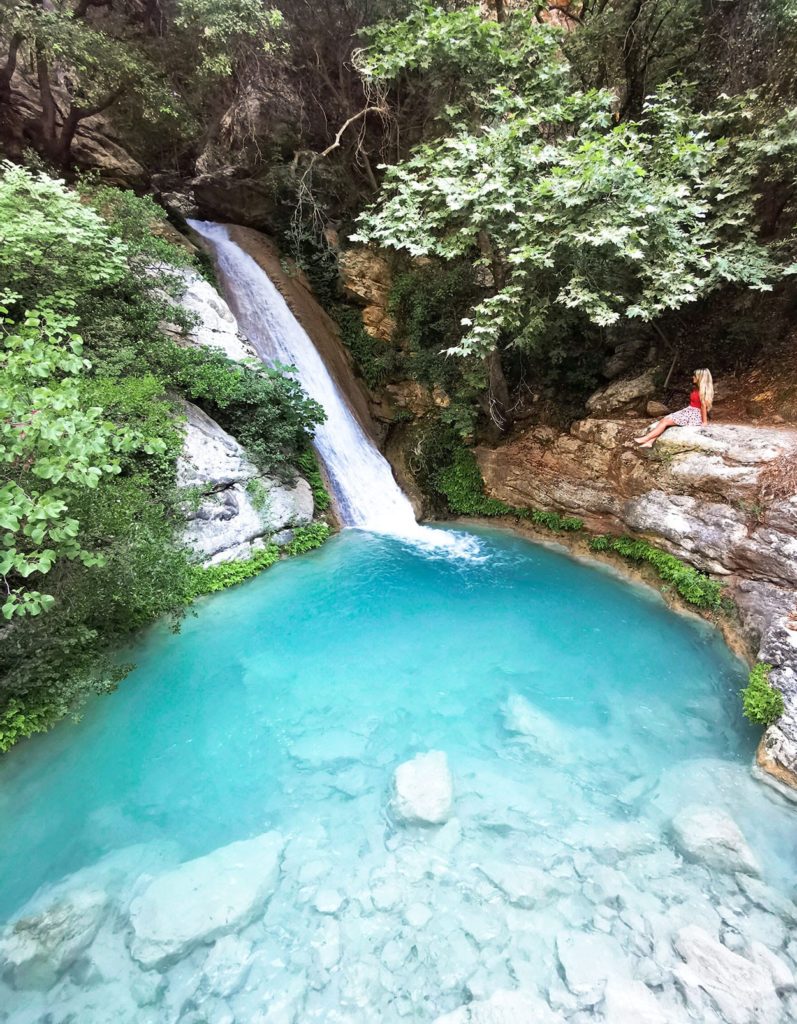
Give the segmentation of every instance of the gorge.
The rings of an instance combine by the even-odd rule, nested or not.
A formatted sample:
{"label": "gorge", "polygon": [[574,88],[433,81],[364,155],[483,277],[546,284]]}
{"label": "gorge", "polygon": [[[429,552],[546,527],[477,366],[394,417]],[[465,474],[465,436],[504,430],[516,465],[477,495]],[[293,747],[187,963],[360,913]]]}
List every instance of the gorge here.
{"label": "gorge", "polygon": [[[18,1024],[791,1024],[797,1017],[797,188],[796,5],[736,0],[458,0],[433,5],[407,0],[0,0],[0,827],[0,1023]],[[689,401],[692,427],[670,427],[649,450],[633,439]]]}

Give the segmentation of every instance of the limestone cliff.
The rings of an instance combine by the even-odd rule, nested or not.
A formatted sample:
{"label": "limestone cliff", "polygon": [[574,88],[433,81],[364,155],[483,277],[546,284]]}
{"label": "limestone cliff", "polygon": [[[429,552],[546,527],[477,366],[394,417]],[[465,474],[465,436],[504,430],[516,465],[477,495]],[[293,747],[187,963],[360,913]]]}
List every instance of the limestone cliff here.
{"label": "limestone cliff", "polygon": [[[184,539],[206,565],[248,557],[271,540],[289,540],[291,528],[309,523],[313,519],[314,504],[310,485],[300,476],[286,483],[261,474],[237,441],[209,416],[192,403],[186,403],[185,439],[177,468],[177,479],[180,486],[193,489]],[[194,317],[194,325],[182,339],[185,344],[219,349],[232,360],[253,359],[254,351],[240,331],[232,311],[215,288],[194,271],[184,269],[180,272],[185,288],[179,304]]]}
{"label": "limestone cliff", "polygon": [[540,425],[496,448],[478,448],[477,456],[489,495],[518,507],[532,506],[580,515],[591,530],[638,534],[703,570],[723,578],[739,610],[741,628],[752,651],[775,667],[770,679],[784,694],[787,709],[780,721],[767,730],[759,750],[759,764],[777,778],[797,788],[797,626],[793,617],[797,601],[797,500],[794,483],[797,466],[797,429],[756,427],[722,423],[703,428],[672,428],[647,452],[628,445],[646,424],[634,420],[587,419],[574,423],[567,434]]}

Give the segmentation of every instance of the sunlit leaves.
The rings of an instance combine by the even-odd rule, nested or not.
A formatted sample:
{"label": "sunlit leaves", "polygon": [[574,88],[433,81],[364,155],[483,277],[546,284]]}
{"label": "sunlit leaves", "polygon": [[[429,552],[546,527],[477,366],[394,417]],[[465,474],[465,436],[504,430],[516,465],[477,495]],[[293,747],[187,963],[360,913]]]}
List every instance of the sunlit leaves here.
{"label": "sunlit leaves", "polygon": [[[640,122],[615,123],[611,115],[613,98],[608,92],[567,90],[567,69],[549,31],[520,16],[503,25],[481,19],[474,7],[457,13],[429,12],[374,31],[373,44],[359,59],[366,74],[389,79],[408,69],[423,70],[430,89],[444,81],[457,97],[437,138],[418,146],[402,164],[388,168],[377,204],[360,218],[356,239],[446,260],[478,256],[477,239],[487,236],[504,271],[495,293],[474,306],[469,329],[456,347],[461,354],[483,354],[504,341],[544,351],[552,312],[578,318],[601,329],[625,318],[647,321],[692,302],[727,282],[768,289],[781,273],[777,252],[764,246],[756,235],[756,184],[767,159],[789,160],[796,153],[794,115],[778,128],[758,125],[737,100],[710,114],[695,113],[675,89],[664,89],[649,100]],[[453,89],[452,69],[465,70]]]}

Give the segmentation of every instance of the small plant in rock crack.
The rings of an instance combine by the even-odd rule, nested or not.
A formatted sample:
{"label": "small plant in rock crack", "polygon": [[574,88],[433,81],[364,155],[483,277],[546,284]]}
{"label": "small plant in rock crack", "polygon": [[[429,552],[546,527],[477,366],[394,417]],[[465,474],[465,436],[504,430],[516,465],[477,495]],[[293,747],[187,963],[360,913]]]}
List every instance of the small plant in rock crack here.
{"label": "small plant in rock crack", "polygon": [[743,707],[743,714],[750,720],[766,727],[774,723],[784,712],[784,702],[782,694],[768,679],[773,665],[759,661],[750,672],[747,686],[741,692]]}

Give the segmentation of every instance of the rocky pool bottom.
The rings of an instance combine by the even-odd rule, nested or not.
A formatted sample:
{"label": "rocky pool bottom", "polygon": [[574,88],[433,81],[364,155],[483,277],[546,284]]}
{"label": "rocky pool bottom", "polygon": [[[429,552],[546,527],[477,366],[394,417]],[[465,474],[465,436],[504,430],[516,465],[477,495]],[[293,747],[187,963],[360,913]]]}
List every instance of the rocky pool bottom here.
{"label": "rocky pool bottom", "polygon": [[1,896],[6,926],[0,935],[0,1019],[11,1024],[200,1024],[408,1021],[447,1024],[688,1024],[783,1024],[797,1019],[797,907],[794,902],[796,809],[750,775],[755,736],[740,716],[737,692],[744,672],[709,627],[671,613],[655,595],[513,535],[482,530],[480,559],[461,561],[426,555],[396,541],[348,531],[319,551],[203,604],[178,635],[154,630],[133,653],[139,667],[116,695],[97,701],[81,723],[27,743],[0,765]]}

